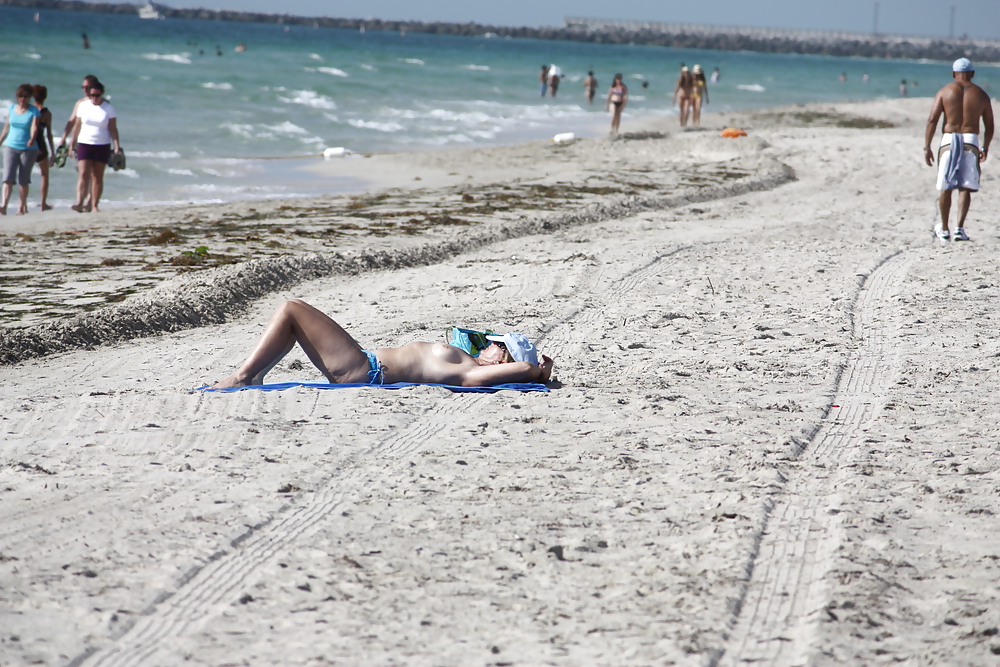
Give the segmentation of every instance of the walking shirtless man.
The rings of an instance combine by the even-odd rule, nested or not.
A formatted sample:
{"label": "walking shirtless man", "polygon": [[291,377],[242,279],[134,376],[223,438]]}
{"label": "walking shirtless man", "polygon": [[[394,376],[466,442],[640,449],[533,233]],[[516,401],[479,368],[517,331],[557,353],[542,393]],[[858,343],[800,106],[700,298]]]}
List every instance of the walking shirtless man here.
{"label": "walking shirtless man", "polygon": [[[994,119],[990,99],[987,93],[970,81],[974,75],[973,65],[968,58],[960,58],[953,63],[953,82],[943,87],[935,97],[926,130],[924,157],[928,166],[934,166],[934,157],[931,145],[938,121],[944,113],[943,135],[938,152],[938,169],[937,188],[941,191],[939,202],[941,221],[935,228],[935,235],[942,241],[950,240],[949,218],[953,190],[959,190],[958,223],[954,235],[954,241],[969,241],[964,225],[971,201],[971,193],[978,191],[981,171],[980,163],[986,160],[994,132]],[[985,129],[982,148],[979,143],[980,118]]]}

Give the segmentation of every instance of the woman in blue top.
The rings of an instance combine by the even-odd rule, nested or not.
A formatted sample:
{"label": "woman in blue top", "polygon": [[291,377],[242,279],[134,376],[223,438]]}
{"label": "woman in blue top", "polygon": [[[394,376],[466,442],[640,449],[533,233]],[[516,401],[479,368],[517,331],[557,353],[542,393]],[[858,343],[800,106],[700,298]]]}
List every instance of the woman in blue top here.
{"label": "woman in blue top", "polygon": [[0,203],[0,215],[5,215],[15,181],[19,184],[20,205],[18,215],[27,214],[27,199],[31,170],[37,159],[37,147],[35,139],[39,110],[30,103],[33,93],[33,87],[29,84],[23,84],[16,89],[17,103],[9,107],[7,120],[0,135],[0,142],[3,152],[3,165],[2,205]]}

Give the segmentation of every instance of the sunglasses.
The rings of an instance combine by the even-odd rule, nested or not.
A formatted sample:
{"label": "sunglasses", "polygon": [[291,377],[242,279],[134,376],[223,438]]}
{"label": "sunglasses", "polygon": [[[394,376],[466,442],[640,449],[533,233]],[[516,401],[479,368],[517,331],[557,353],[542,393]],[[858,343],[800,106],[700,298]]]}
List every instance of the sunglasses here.
{"label": "sunglasses", "polygon": [[97,92],[95,93],[88,93],[88,97],[95,98],[99,98],[103,96],[103,93]]}

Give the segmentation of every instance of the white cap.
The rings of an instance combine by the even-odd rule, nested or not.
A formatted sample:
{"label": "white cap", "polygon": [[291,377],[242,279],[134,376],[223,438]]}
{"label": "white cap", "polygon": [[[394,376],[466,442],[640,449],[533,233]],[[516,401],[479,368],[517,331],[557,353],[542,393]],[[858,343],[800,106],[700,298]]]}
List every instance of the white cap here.
{"label": "white cap", "polygon": [[487,335],[486,339],[496,342],[501,342],[505,344],[509,353],[515,361],[525,361],[537,365],[538,361],[537,349],[535,347],[525,335],[520,333],[511,332],[503,335]]}
{"label": "white cap", "polygon": [[972,62],[967,58],[962,57],[954,61],[953,66],[953,72],[973,72],[974,70]]}

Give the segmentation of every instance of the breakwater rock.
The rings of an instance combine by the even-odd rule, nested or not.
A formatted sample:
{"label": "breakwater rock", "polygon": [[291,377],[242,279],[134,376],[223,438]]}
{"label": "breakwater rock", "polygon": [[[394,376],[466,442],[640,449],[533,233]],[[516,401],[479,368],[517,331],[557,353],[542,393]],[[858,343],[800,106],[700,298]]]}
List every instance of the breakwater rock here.
{"label": "breakwater rock", "polygon": [[[174,8],[151,3],[160,17],[254,23],[266,23],[323,28],[334,28],[371,31],[375,30],[485,37],[521,38],[613,44],[637,44],[682,48],[867,57],[894,59],[929,59],[946,61],[965,56],[977,61],[1000,62],[1000,42],[988,40],[960,40],[878,35],[843,35],[813,31],[770,30],[764,29],[606,21],[587,19],[568,19],[563,27],[518,27],[463,23],[404,21],[301,16],[238,11],[189,8]],[[58,10],[137,15],[141,5],[85,2],[81,0],[0,0],[0,5],[40,10]]]}

